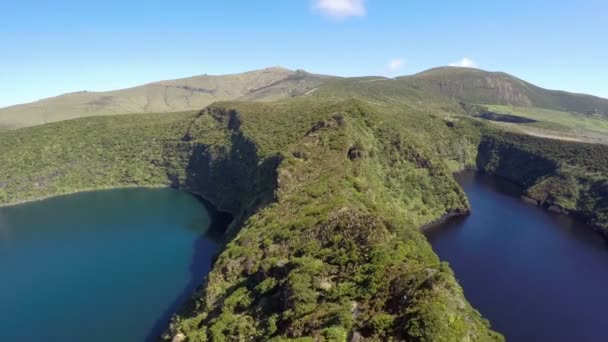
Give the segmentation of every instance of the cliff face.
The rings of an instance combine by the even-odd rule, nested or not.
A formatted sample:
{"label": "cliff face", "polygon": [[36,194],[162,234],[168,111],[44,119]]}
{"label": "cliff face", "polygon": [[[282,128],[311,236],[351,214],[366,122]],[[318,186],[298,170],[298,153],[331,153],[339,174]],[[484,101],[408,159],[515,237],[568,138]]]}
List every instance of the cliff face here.
{"label": "cliff face", "polygon": [[465,81],[445,79],[430,79],[423,82],[419,80],[411,80],[415,83],[421,84],[449,97],[464,99],[473,103],[486,103],[488,99],[492,99],[492,103],[502,104],[516,106],[530,106],[534,103],[528,96],[526,89],[506,78],[500,77],[479,77],[479,78]]}
{"label": "cliff face", "polygon": [[605,161],[608,156],[608,146],[565,142],[506,133],[490,132],[483,136],[478,150],[477,167],[484,172],[502,177],[521,185],[524,189],[524,195],[535,204],[554,211],[578,216],[608,237],[608,166]]}
{"label": "cliff face", "polygon": [[558,163],[543,156],[544,155],[534,153],[515,145],[499,141],[491,137],[484,136],[481,140],[478,151],[477,161],[476,162],[479,169],[485,173],[492,174],[508,179],[526,188],[535,184],[542,178],[555,172],[558,168]]}
{"label": "cliff face", "polygon": [[171,142],[165,145],[165,159],[167,174],[173,186],[201,196],[214,204],[218,210],[227,212],[233,215],[234,221],[229,228],[228,236],[232,236],[243,222],[246,217],[274,200],[274,193],[277,187],[277,168],[281,159],[278,155],[263,157],[258,156],[257,146],[249,138],[245,137],[240,129],[241,122],[237,111],[215,107],[204,109],[190,125],[180,141]]}

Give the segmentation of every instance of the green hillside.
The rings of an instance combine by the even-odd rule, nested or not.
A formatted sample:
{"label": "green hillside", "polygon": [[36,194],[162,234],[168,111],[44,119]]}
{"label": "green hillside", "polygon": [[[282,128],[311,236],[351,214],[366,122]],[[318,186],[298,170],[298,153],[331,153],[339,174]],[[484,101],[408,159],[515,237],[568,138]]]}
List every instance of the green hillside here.
{"label": "green hillside", "polygon": [[164,144],[169,140],[179,139],[185,129],[185,119],[195,114],[191,113],[132,115],[84,118],[5,132],[0,137],[0,157],[3,161],[0,167],[0,203],[13,203],[84,190],[128,186],[164,186],[168,184],[166,173],[163,166]]}
{"label": "green hillside", "polygon": [[477,69],[452,67],[442,67],[429,70],[410,76],[399,78],[400,80],[407,81],[425,90],[439,93],[471,103],[503,105],[525,107],[535,107],[568,112],[574,112],[585,115],[608,118],[608,100],[590,95],[569,93],[564,91],[557,91],[544,89],[502,72],[489,72]]}
{"label": "green hillside", "polygon": [[327,76],[310,74],[303,71],[294,71],[276,67],[233,75],[215,76],[206,75],[174,80],[156,82],[132,88],[105,92],[80,92],[67,94],[26,104],[18,105],[0,109],[0,128],[19,128],[81,117],[100,115],[110,115],[134,113],[149,113],[176,112],[190,110],[198,110],[216,101],[234,100],[242,98],[251,101],[270,101],[292,96],[301,95],[315,88],[331,77]]}
{"label": "green hillside", "polygon": [[[275,67],[233,75],[215,76],[204,75],[181,79],[156,82],[132,88],[105,92],[76,92],[25,104],[0,109],[0,130],[12,129],[89,116],[137,113],[156,113],[198,110],[216,101],[252,101],[269,102],[291,97],[309,95],[318,91],[343,98],[355,95],[364,97],[373,103],[382,104],[388,101],[392,104],[411,105],[412,100],[427,102],[446,103],[452,101],[447,106],[451,108],[456,101],[463,101],[469,104],[477,104],[544,109],[568,113],[573,117],[588,117],[593,119],[608,120],[608,100],[587,95],[542,89],[508,74],[468,68],[446,67],[431,69],[418,74],[391,79],[375,76],[344,79]],[[557,126],[547,127],[553,131]],[[592,134],[591,141],[597,140]]]}
{"label": "green hillside", "polygon": [[[467,196],[452,177],[452,172],[470,167],[520,183],[530,201],[554,211],[575,214],[599,230],[608,233],[608,146],[544,139],[500,130],[487,121],[473,118],[459,99],[431,90],[409,78],[391,79],[377,77],[326,79],[319,85],[303,72],[295,72],[286,78],[255,90],[261,96],[254,101],[226,101],[214,103],[201,110],[179,113],[139,114],[82,118],[2,132],[0,138],[0,204],[8,204],[89,189],[132,186],[173,186],[201,196],[235,217],[225,233],[225,243],[203,285],[173,319],[162,339],[177,341],[231,341],[235,340],[302,341],[345,341],[349,337],[369,341],[499,341],[503,339],[467,301],[448,264],[440,262],[420,230],[439,219],[470,212]],[[278,93],[281,100],[269,101]]]}
{"label": "green hillside", "polygon": [[589,116],[571,112],[564,112],[547,109],[532,107],[518,107],[498,105],[486,105],[485,107],[491,113],[499,113],[511,115],[521,118],[529,119],[535,122],[525,123],[508,124],[502,123],[495,123],[504,129],[541,137],[549,137],[562,140],[595,143],[608,144],[608,118]]}

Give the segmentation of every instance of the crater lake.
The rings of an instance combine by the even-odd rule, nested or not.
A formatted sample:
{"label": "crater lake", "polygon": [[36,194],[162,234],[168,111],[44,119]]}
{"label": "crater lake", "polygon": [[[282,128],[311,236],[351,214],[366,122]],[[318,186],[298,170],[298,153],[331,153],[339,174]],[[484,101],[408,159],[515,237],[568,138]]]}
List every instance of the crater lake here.
{"label": "crater lake", "polygon": [[77,193],[13,206],[0,208],[0,341],[132,341],[157,340],[181,305],[203,281],[211,266],[211,260],[217,249],[216,244],[208,236],[208,231],[220,216],[212,208],[190,194],[172,189],[131,188]]}

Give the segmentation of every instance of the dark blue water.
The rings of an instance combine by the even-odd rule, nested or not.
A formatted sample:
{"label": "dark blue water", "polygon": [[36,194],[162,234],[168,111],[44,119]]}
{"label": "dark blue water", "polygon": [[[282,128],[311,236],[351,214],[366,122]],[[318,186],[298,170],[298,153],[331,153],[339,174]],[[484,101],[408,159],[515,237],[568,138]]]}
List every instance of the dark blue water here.
{"label": "dark blue water", "polygon": [[180,305],[203,281],[217,247],[205,235],[215,214],[198,200],[187,193],[169,189],[121,189],[81,193],[0,209],[0,341],[133,341],[156,340]]}
{"label": "dark blue water", "polygon": [[570,218],[550,213],[542,209],[525,204],[519,197],[520,189],[506,181],[474,173],[463,173],[456,177],[468,195],[473,211],[471,216],[453,220],[428,232],[427,237],[442,260],[449,262],[469,301],[491,322],[494,329],[504,334],[508,341],[608,341],[608,249],[605,241],[588,227]]}

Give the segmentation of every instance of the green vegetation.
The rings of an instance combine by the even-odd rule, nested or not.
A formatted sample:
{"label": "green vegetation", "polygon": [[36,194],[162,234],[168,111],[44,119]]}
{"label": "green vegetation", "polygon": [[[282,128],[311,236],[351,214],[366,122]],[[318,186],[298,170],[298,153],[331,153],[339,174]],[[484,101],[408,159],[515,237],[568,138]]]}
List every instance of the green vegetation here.
{"label": "green vegetation", "polygon": [[476,69],[447,67],[432,69],[415,75],[390,79],[379,77],[365,77],[342,80],[336,77],[311,74],[301,70],[294,71],[276,67],[239,74],[219,76],[204,75],[175,80],[160,81],[132,88],[103,92],[76,92],[25,104],[0,109],[0,128],[13,129],[87,116],[128,114],[135,113],[174,112],[200,109],[216,101],[256,101],[269,102],[291,97],[314,94],[319,90],[341,96],[355,93],[362,95],[367,92],[367,99],[379,104],[389,101],[409,105],[414,101],[448,102],[446,97],[471,103],[542,108],[596,118],[608,118],[608,100],[592,96],[543,89],[504,73],[488,72]]}
{"label": "green vegetation", "polygon": [[[259,91],[263,92],[275,87],[291,98],[273,102],[217,102],[198,112],[167,114],[142,114],[86,118],[3,132],[0,138],[0,205],[87,189],[123,186],[174,186],[202,196],[235,217],[226,234],[226,242],[203,286],[174,318],[163,339],[181,341],[269,340],[334,341],[356,340],[459,341],[497,341],[503,338],[468,304],[448,265],[439,261],[419,229],[447,215],[467,213],[470,204],[450,173],[470,167],[511,179],[525,187],[527,196],[554,210],[577,213],[598,227],[608,228],[608,184],[607,147],[545,139],[507,132],[470,116],[461,102],[432,90],[418,76],[396,80],[376,77],[326,80],[316,91],[295,98],[282,81]],[[308,74],[296,73],[288,82],[307,82]]]}
{"label": "green vegetation", "polygon": [[[369,339],[403,338],[417,340],[442,340],[455,336],[476,341],[501,339],[466,301],[448,266],[441,263],[417,228],[448,213],[468,210],[467,198],[451,177],[450,169],[475,162],[468,150],[479,137],[472,125],[458,122],[449,126],[442,117],[430,118],[419,109],[379,106],[362,101],[320,95],[270,103],[218,103],[197,114],[102,117],[70,121],[7,132],[0,153],[3,159],[17,158],[12,164],[2,165],[4,203],[99,186],[150,185],[172,184],[202,195],[224,210],[232,212],[236,218],[229,235],[233,237],[219,256],[203,290],[173,322],[168,338],[180,333],[192,340],[250,337],[272,339],[308,337],[339,341],[354,333]],[[54,146],[40,156],[43,146]],[[443,138],[438,144],[429,142],[436,137]],[[141,127],[133,122],[143,118]],[[33,179],[45,180],[35,185]]]}
{"label": "green vegetation", "polygon": [[160,186],[169,184],[163,165],[163,144],[168,140],[179,138],[185,129],[185,118],[193,117],[194,113],[181,114],[149,114],[141,116],[99,117],[69,121],[2,133],[0,140],[0,159],[3,161],[0,166],[0,203],[14,203],[78,191],[112,187],[145,186]]}
{"label": "green vegetation", "polygon": [[518,107],[494,105],[488,105],[489,110],[498,113],[503,113],[515,115],[536,120],[542,122],[552,123],[565,128],[573,130],[577,129],[584,130],[596,131],[600,133],[608,134],[608,120],[600,118],[589,117],[566,112],[562,112],[548,109],[528,107]]}
{"label": "green vegetation", "polygon": [[[196,296],[191,306],[175,318],[167,339],[181,333],[191,341],[257,338],[261,340],[278,340],[303,337],[344,340],[347,335],[354,334],[373,340],[392,338],[435,341],[444,339],[499,340],[499,336],[487,330],[487,323],[465,302],[449,268],[438,260],[417,228],[445,214],[468,208],[466,198],[451,176],[449,168],[437,153],[427,148],[421,134],[438,134],[452,140],[445,144],[456,145],[466,138],[467,128],[451,128],[441,119],[430,121],[421,113],[396,110],[390,114],[373,105],[355,100],[324,103],[307,99],[297,99],[275,104],[222,104],[226,113],[237,112],[243,134],[255,141],[260,137],[259,158],[268,158],[279,151],[282,161],[277,171],[276,201],[249,217],[240,233],[226,246],[208,277],[204,292]],[[396,123],[410,120],[426,122],[432,129],[424,132]],[[197,125],[201,138],[212,125]],[[210,120],[206,113],[196,121]]]}
{"label": "green vegetation", "polygon": [[427,91],[441,94],[470,103],[490,104],[511,106],[544,108],[558,111],[578,113],[582,115],[608,118],[608,99],[582,94],[578,94],[544,89],[502,72],[489,72],[477,69],[452,67],[442,67],[425,71],[409,77],[398,78],[409,82]]}
{"label": "green vegetation", "polygon": [[536,201],[540,205],[555,211],[576,214],[608,236],[608,165],[605,160],[608,155],[608,146],[599,144],[587,144],[548,139],[540,139],[535,137],[487,129],[480,145],[477,165],[482,170],[511,180],[525,187],[525,194]]}
{"label": "green vegetation", "polygon": [[564,112],[540,108],[526,107],[517,107],[497,105],[487,105],[488,110],[495,113],[504,113],[538,121],[537,122],[518,125],[523,131],[532,135],[548,135],[557,138],[561,138],[565,140],[572,140],[604,143],[608,143],[608,119],[600,117],[588,116],[574,113]]}

